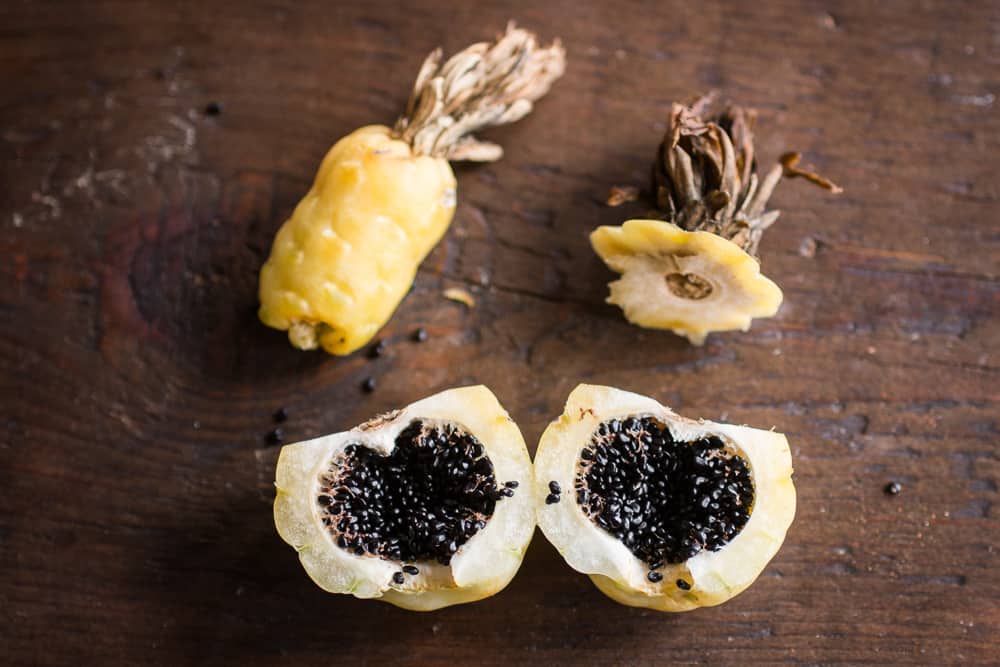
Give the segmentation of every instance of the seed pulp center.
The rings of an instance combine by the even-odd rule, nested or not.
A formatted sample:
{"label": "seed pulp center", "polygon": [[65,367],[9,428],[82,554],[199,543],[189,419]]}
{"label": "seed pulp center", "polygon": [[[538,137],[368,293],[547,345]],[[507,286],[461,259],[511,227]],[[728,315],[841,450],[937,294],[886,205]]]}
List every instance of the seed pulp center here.
{"label": "seed pulp center", "polygon": [[359,555],[371,555],[395,561],[437,561],[446,565],[462,545],[484,527],[494,511],[497,500],[514,495],[515,481],[498,488],[493,465],[480,441],[454,424],[433,425],[415,419],[397,436],[392,454],[384,456],[361,444],[352,444],[332,460],[329,470],[321,475],[318,499],[323,522],[334,536],[339,547]]}
{"label": "seed pulp center", "polygon": [[711,295],[713,291],[713,287],[705,278],[693,273],[687,273],[673,272],[665,276],[666,283],[671,292],[678,297],[693,300],[700,300],[706,298]]}
{"label": "seed pulp center", "polygon": [[[703,550],[717,551],[733,539],[749,520],[754,498],[752,477],[745,461],[730,450],[720,438],[713,436],[690,442],[677,442],[664,424],[650,417],[605,421],[596,430],[588,446],[581,451],[575,483],[578,503],[596,524],[619,539],[637,557],[655,570],[665,563],[682,563]],[[651,572],[650,581],[659,581],[659,574]]]}

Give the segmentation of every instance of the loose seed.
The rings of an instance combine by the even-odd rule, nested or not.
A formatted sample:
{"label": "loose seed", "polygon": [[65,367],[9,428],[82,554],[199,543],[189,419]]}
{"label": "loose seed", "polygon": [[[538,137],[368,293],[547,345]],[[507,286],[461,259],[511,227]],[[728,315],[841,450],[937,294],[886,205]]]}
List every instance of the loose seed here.
{"label": "loose seed", "polygon": [[367,377],[362,383],[361,387],[363,391],[367,393],[371,393],[375,390],[376,386],[376,381],[374,377]]}
{"label": "loose seed", "polygon": [[417,567],[410,565],[405,565],[402,569],[404,573],[411,575],[415,575],[419,574],[419,570]]}
{"label": "loose seed", "polygon": [[691,585],[687,581],[683,579],[676,579],[676,586],[681,589],[686,591],[691,589]]}
{"label": "loose seed", "polygon": [[549,494],[545,500],[546,504],[551,505],[560,502],[560,495],[554,494]]}
{"label": "loose seed", "polygon": [[898,495],[901,492],[902,488],[900,484],[894,481],[887,483],[883,490],[885,494],[892,496]]}
{"label": "loose seed", "polygon": [[425,342],[428,338],[428,334],[426,330],[422,327],[415,330],[412,337],[414,341],[420,343]]}
{"label": "loose seed", "polygon": [[394,583],[399,584],[404,584],[405,578],[403,572],[395,572],[392,577]]}
{"label": "loose seed", "polygon": [[277,445],[282,443],[284,438],[283,432],[281,428],[275,428],[267,433],[266,438],[267,442],[272,445]]}
{"label": "loose seed", "polygon": [[548,487],[551,493],[556,494],[561,494],[561,487],[557,481],[554,480],[549,482]]}
{"label": "loose seed", "polygon": [[282,423],[286,421],[288,417],[288,412],[285,407],[281,407],[273,414],[273,418],[276,423]]}
{"label": "loose seed", "polygon": [[386,343],[380,340],[370,347],[368,354],[369,358],[375,359],[381,357],[384,353],[386,349]]}
{"label": "loose seed", "polygon": [[650,571],[647,575],[648,581],[655,583],[662,581],[663,575],[659,572],[654,571]]}

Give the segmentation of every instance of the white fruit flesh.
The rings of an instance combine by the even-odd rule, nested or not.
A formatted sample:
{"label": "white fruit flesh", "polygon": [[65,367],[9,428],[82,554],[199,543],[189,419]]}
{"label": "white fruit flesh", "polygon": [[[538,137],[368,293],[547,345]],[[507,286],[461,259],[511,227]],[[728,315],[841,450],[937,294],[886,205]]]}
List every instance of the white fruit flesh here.
{"label": "white fruit flesh", "polygon": [[[518,569],[535,527],[535,505],[532,467],[522,434],[492,393],[484,386],[473,386],[445,391],[417,402],[401,410],[353,429],[284,447],[279,458],[276,474],[275,524],[282,539],[295,548],[308,575],[322,588],[333,593],[349,593],[361,598],[378,598],[408,609],[429,610],[488,597],[506,586]],[[512,497],[500,499],[486,526],[470,538],[452,558],[449,566],[431,562],[418,562],[419,575],[408,576],[401,585],[392,580],[403,564],[369,555],[358,556],[337,546],[333,535],[323,523],[318,503],[321,475],[329,469],[330,461],[350,444],[360,444],[384,455],[392,453],[397,435],[413,421],[456,424],[480,441],[492,463],[498,482],[516,481],[520,484]]]}
{"label": "white fruit flesh", "polygon": [[[538,523],[544,534],[574,569],[589,575],[602,592],[624,604],[668,611],[681,611],[719,604],[747,588],[776,554],[794,517],[796,501],[790,452],[784,435],[746,427],[685,419],[651,398],[609,387],[581,384],[571,393],[562,416],[550,424],[542,436],[535,459],[536,496],[542,498],[548,491],[548,483],[556,480],[563,491],[560,503],[538,505]],[[704,550],[683,563],[666,565],[659,570],[664,580],[655,583],[648,580],[649,565],[635,557],[622,542],[595,524],[577,503],[574,486],[581,452],[601,422],[630,417],[652,417],[668,425],[673,436],[679,443],[717,435],[748,464],[753,480],[755,497],[750,519],[738,535],[718,551]],[[675,585],[678,578],[692,584],[689,591]]]}

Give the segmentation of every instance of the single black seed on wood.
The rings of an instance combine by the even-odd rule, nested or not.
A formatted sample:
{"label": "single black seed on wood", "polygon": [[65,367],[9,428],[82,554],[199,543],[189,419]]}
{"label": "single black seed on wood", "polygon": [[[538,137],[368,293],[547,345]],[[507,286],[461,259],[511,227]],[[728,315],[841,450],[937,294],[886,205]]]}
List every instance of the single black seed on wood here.
{"label": "single black seed on wood", "polygon": [[266,440],[269,444],[273,445],[277,445],[282,443],[284,438],[283,432],[281,428],[275,428],[268,432],[266,436]]}
{"label": "single black seed on wood", "polygon": [[281,407],[273,413],[273,418],[276,423],[282,423],[286,421],[288,417],[288,412],[285,407]]}
{"label": "single black seed on wood", "polygon": [[676,579],[676,586],[683,590],[690,590],[691,586],[686,580],[682,579]]}
{"label": "single black seed on wood", "polygon": [[222,110],[221,104],[217,102],[213,101],[205,105],[204,111],[205,115],[210,116],[217,116],[221,114]]}
{"label": "single black seed on wood", "polygon": [[392,578],[395,584],[404,584],[405,578],[403,572],[395,572]]}
{"label": "single black seed on wood", "polygon": [[647,575],[648,581],[655,583],[662,581],[663,575],[659,572],[654,571],[650,571]]}
{"label": "single black seed on wood", "polygon": [[376,382],[375,378],[370,376],[363,381],[361,385],[362,390],[367,393],[371,393],[375,390],[376,386]]}
{"label": "single black seed on wood", "polygon": [[898,495],[901,492],[902,488],[898,482],[893,481],[886,484],[883,490],[885,494],[892,496]]}
{"label": "single black seed on wood", "polygon": [[375,359],[381,357],[384,353],[386,349],[386,343],[380,340],[370,347],[368,354],[369,358]]}
{"label": "single black seed on wood", "polygon": [[417,329],[413,332],[412,337],[415,342],[425,342],[428,338],[428,332],[422,327]]}

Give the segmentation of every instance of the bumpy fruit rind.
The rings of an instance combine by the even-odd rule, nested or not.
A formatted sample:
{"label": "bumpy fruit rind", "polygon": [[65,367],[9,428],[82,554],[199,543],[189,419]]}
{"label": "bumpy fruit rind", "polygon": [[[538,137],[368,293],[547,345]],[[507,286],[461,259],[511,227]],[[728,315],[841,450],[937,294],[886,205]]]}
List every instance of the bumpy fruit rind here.
{"label": "bumpy fruit rind", "polygon": [[759,262],[734,243],[707,231],[686,231],[672,223],[656,220],[639,219],[626,221],[622,226],[601,226],[590,235],[591,245],[608,267],[623,275],[611,284],[607,302],[620,306],[629,321],[645,328],[668,329],[697,345],[703,344],[707,334],[714,331],[747,330],[753,318],[774,316],[782,301],[782,292],[776,284],[761,274]]}
{"label": "bumpy fruit rind", "polygon": [[393,138],[387,126],[367,126],[359,129],[337,142],[325,156],[314,183],[275,237],[269,259],[261,270],[259,292],[261,321],[270,327],[288,331],[291,344],[302,349],[321,347],[332,354],[345,355],[363,346],[385,324],[411,286],[420,263],[445,233],[453,217],[456,203],[456,180],[446,159],[414,155],[409,143]]}
{"label": "bumpy fruit rind", "polygon": [[[522,435],[494,395],[484,386],[472,386],[445,391],[345,432],[330,435],[283,447],[276,470],[275,526],[283,540],[295,548],[308,575],[326,591],[382,600],[407,609],[425,611],[488,597],[503,589],[517,572],[535,527],[535,501],[533,491],[533,470]],[[349,444],[360,444],[387,455],[391,452],[397,435],[415,418],[431,424],[437,421],[458,424],[482,443],[493,464],[497,479],[519,481],[518,492],[499,503],[489,521],[459,549],[449,564],[419,563],[419,575],[408,577],[401,585],[392,579],[401,564],[369,555],[358,556],[337,546],[329,530],[323,525],[317,500],[321,474],[326,471],[330,461]]]}
{"label": "bumpy fruit rind", "polygon": [[[538,506],[538,525],[571,567],[588,575],[603,593],[623,604],[666,611],[681,611],[720,604],[749,587],[777,552],[794,517],[796,502],[789,447],[783,435],[753,428],[685,419],[651,398],[609,387],[580,384],[569,396],[563,415],[549,425],[543,434],[535,458],[536,497],[542,497],[550,480],[556,480],[565,492],[560,503]],[[602,421],[647,415],[667,424],[676,440],[689,441],[712,435],[722,438],[749,464],[756,495],[749,520],[736,537],[718,551],[703,550],[685,562],[662,567],[663,580],[655,583],[648,580],[649,565],[636,558],[622,542],[596,525],[576,502],[574,484],[581,451]],[[690,591],[677,587],[675,581],[682,578],[691,583]]]}

